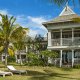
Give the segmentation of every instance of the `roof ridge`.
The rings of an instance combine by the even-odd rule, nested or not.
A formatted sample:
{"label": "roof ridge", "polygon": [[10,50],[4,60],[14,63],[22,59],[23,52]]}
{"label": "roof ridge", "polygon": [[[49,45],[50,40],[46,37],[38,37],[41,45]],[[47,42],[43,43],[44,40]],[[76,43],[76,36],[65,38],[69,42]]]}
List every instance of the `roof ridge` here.
{"label": "roof ridge", "polygon": [[76,14],[67,4],[64,9],[62,11],[59,16],[69,15],[74,14]]}

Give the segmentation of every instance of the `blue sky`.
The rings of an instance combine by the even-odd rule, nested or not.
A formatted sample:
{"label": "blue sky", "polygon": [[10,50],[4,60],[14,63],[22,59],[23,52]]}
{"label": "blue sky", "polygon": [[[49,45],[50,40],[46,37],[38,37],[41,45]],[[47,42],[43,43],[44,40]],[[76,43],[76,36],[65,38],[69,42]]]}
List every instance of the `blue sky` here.
{"label": "blue sky", "polygon": [[[40,35],[45,36],[47,32],[47,29],[43,26],[40,24],[43,22],[50,20],[59,15],[62,10],[64,7],[65,6],[58,7],[57,5],[49,3],[47,0],[0,0],[0,13],[7,14],[11,16],[14,15],[12,16],[16,17],[17,21],[16,19],[16,23],[18,23],[24,27],[28,27],[30,30],[29,35],[31,36],[35,36],[37,34],[42,34]],[[80,5],[75,5],[75,8],[72,3],[71,1],[69,4],[69,5],[74,11],[75,12],[79,15],[80,13]],[[76,4],[78,4],[78,0],[74,0],[76,1]]]}

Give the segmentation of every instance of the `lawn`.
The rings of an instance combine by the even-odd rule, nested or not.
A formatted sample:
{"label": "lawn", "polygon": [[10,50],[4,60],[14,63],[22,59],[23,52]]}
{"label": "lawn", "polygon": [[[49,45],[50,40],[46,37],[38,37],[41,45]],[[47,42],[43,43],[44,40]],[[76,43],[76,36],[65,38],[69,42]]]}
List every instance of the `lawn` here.
{"label": "lawn", "polygon": [[[38,66],[40,67],[35,66],[31,67],[32,66],[28,67],[30,66],[18,66],[20,65],[15,66],[17,65],[13,66],[17,69],[27,70],[27,75],[25,74],[21,75],[15,74],[12,76],[6,76],[4,79],[1,75],[0,78],[0,80],[64,80],[62,79],[67,80],[80,80],[80,69],[75,69],[67,68],[63,68],[49,67],[42,67]],[[7,70],[7,68],[3,67],[5,66],[0,65],[0,70]]]}

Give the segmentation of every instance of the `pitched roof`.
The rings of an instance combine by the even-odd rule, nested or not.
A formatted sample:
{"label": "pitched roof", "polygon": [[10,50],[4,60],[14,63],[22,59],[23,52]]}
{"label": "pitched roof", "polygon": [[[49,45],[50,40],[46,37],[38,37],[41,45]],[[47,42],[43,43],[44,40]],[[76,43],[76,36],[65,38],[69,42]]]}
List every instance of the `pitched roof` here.
{"label": "pitched roof", "polygon": [[44,24],[51,23],[56,23],[65,22],[72,21],[72,19],[77,18],[79,18],[79,16],[75,14],[71,14],[71,15],[60,16],[53,19],[53,20],[46,22],[42,23]]}
{"label": "pitched roof", "polygon": [[69,15],[74,14],[76,13],[67,5],[62,11],[59,16]]}
{"label": "pitched roof", "polygon": [[52,23],[56,23],[65,22],[72,21],[73,18],[80,18],[80,16],[79,16],[73,12],[71,8],[68,6],[66,6],[60,14],[59,16],[50,21],[46,22],[43,23],[43,25]]}

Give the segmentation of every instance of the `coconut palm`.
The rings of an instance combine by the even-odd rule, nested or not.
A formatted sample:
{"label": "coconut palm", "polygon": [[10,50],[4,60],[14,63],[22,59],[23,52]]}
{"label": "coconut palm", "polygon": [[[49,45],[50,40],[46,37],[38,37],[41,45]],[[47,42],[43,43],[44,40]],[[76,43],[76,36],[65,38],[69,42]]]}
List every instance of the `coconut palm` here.
{"label": "coconut palm", "polygon": [[18,43],[14,43],[14,46],[17,51],[19,55],[20,61],[20,65],[22,65],[22,63],[21,52],[25,50],[25,54],[26,52],[27,41],[25,39],[26,36],[23,37],[19,37],[21,38],[16,42]]}
{"label": "coconut palm", "polygon": [[[63,5],[71,1],[72,1],[73,5],[75,5],[75,1],[77,0],[47,0],[50,1],[52,3],[54,3],[58,5],[59,6]],[[78,0],[79,2],[80,4],[80,0]]]}
{"label": "coconut palm", "polygon": [[22,36],[23,37],[26,33],[27,32],[23,29],[25,28],[23,28],[19,25],[14,24],[16,20],[17,19],[13,17],[13,16],[9,18],[8,15],[6,15],[0,14],[1,18],[0,25],[0,41],[1,39],[3,43],[2,44],[4,50],[5,56],[5,64],[7,67],[7,58],[8,52],[10,55],[9,51],[11,51],[9,48],[9,44],[15,42],[19,41],[19,38],[20,40]]}

